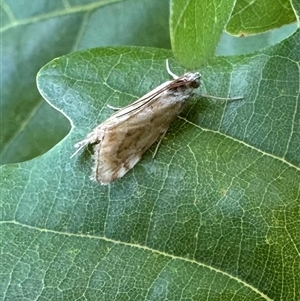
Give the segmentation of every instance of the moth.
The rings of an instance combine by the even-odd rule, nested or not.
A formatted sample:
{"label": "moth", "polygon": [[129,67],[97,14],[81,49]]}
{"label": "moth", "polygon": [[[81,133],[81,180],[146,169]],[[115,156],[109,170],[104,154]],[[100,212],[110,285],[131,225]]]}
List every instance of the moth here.
{"label": "moth", "polygon": [[180,77],[171,72],[167,60],[166,67],[167,71],[173,80],[167,81],[126,107],[120,109],[105,121],[96,127],[88,134],[86,138],[74,145],[78,149],[72,156],[72,157],[81,149],[90,144],[94,145],[94,166],[91,178],[96,181],[104,185],[108,184],[122,177],[140,161],[142,156],[150,147],[154,142],[158,141],[153,157],[155,156],[160,144],[174,119],[181,113],[187,101],[192,95],[194,90],[200,86],[200,79],[201,77],[199,72],[188,72]]}

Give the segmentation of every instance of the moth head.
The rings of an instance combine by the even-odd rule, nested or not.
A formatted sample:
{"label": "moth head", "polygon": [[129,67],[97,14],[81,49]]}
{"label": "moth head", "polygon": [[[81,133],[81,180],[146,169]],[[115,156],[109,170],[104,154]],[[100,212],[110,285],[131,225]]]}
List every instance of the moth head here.
{"label": "moth head", "polygon": [[189,87],[194,88],[198,88],[200,86],[200,82],[201,76],[199,72],[190,72],[185,74],[186,79],[186,83],[187,82]]}

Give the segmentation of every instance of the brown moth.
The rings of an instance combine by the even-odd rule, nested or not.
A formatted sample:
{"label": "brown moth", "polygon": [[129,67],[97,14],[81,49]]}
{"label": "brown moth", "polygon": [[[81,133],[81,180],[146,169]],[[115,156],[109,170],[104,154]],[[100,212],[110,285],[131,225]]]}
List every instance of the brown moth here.
{"label": "brown moth", "polygon": [[146,152],[154,142],[158,140],[157,146],[153,156],[155,156],[159,146],[167,131],[172,121],[180,114],[184,107],[188,98],[193,94],[193,89],[200,87],[200,74],[197,72],[188,72],[179,77],[171,72],[167,60],[166,65],[168,73],[173,77],[173,80],[167,81],[129,105],[119,110],[106,120],[91,131],[84,140],[79,142],[74,146],[79,149],[72,156],[72,157],[81,149],[89,144],[94,144],[94,156],[95,164],[93,170],[92,179],[97,181],[104,185],[122,177],[139,162],[144,152]]}

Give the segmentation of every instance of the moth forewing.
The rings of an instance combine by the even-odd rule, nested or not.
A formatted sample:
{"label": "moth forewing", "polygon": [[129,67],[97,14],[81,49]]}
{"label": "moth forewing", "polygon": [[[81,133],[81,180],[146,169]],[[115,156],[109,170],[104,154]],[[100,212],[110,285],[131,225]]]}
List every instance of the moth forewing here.
{"label": "moth forewing", "polygon": [[171,73],[175,80],[167,81],[129,105],[118,111],[89,133],[85,139],[75,145],[80,149],[89,144],[94,144],[94,159],[95,161],[92,178],[102,184],[107,184],[123,176],[138,163],[144,153],[149,149],[151,145],[166,133],[171,123],[183,109],[187,99],[191,96],[194,89],[199,87],[200,83],[200,74],[190,72],[178,77]]}
{"label": "moth forewing", "polygon": [[100,147],[95,149],[95,162],[94,179],[104,184],[108,183],[123,176],[128,171],[141,159],[143,153],[163,134],[167,131],[171,123],[181,111],[184,103],[182,97],[181,101],[174,101],[174,95],[164,95],[156,100],[154,106],[147,106],[142,109],[138,113],[134,113],[124,121],[118,122],[113,121],[113,123],[107,126],[105,121],[100,131],[103,131],[103,136]]}

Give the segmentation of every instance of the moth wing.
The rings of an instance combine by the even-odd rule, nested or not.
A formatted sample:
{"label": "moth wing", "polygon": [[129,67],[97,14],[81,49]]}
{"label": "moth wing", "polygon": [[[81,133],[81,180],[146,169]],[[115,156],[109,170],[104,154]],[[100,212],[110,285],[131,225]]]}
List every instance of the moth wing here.
{"label": "moth wing", "polygon": [[183,80],[185,76],[179,77],[172,81],[167,81],[146,94],[134,102],[123,108],[119,110],[110,117],[103,123],[98,126],[92,130],[85,139],[75,144],[76,149],[77,148],[76,152],[72,154],[71,158],[75,156],[80,150],[89,144],[93,144],[98,143],[102,140],[102,134],[103,134],[101,130],[104,124],[108,125],[111,124],[115,124],[117,119],[119,123],[123,122],[137,114],[145,108],[145,106],[149,106],[158,99],[157,98],[163,93],[167,92],[176,87],[178,87],[184,84]]}
{"label": "moth wing", "polygon": [[151,101],[155,101],[159,95],[160,94],[169,89],[170,83],[172,83],[172,81],[167,81],[146,94],[127,106],[123,108],[122,108],[111,116],[110,118],[127,117],[129,116],[126,114],[131,114],[136,113],[143,109],[144,106],[149,104]]}
{"label": "moth wing", "polygon": [[155,125],[147,123],[142,125],[129,127],[127,128],[123,127],[109,128],[104,130],[103,137],[100,147],[95,147],[95,159],[97,163],[93,175],[94,179],[103,184],[107,184],[123,176],[139,162],[144,152],[146,152],[153,143],[159,138],[163,131],[167,131],[168,127],[160,127],[159,132],[155,127]]}
{"label": "moth wing", "polygon": [[101,129],[101,138],[100,145],[95,145],[95,161],[96,161],[93,178],[103,184],[107,184],[121,177],[131,169],[141,158],[144,152],[163,134],[167,131],[171,123],[181,111],[188,95],[175,97],[174,94],[168,94],[169,90],[167,88],[166,95],[161,94],[159,97],[154,97],[155,105],[151,103],[152,99],[149,102],[149,97],[144,99],[142,103],[148,101],[146,106],[134,106],[133,112],[126,111],[132,107],[130,106],[121,110],[112,116],[99,126]]}
{"label": "moth wing", "polygon": [[178,115],[182,108],[184,102],[175,102],[172,98],[167,97],[163,99],[158,99],[155,107],[147,106],[140,110],[135,114],[131,114],[115,119],[108,118],[101,126],[102,138],[99,145],[95,145],[95,160],[96,162],[93,177],[96,181],[107,184],[121,177],[140,161],[141,157],[154,142],[163,134],[167,131],[174,118]]}
{"label": "moth wing", "polygon": [[170,91],[174,92],[173,89],[178,87],[185,86],[189,83],[189,79],[186,78],[187,74],[184,75],[175,79],[171,81],[167,81],[163,83],[143,96],[127,106],[121,109],[111,116],[111,117],[115,118],[122,117],[129,117],[128,115],[136,114],[143,109],[146,105],[149,106],[154,102],[164,93],[169,93]]}
{"label": "moth wing", "polygon": [[[185,100],[190,96],[192,88],[188,85],[192,81],[185,75],[172,81],[167,81],[126,107],[121,109],[97,127],[82,141],[75,145],[81,149],[88,144],[95,144],[94,148],[95,152],[95,166],[92,178],[103,184],[107,184],[121,177],[131,169],[141,158],[144,152],[163,134],[165,134],[174,118],[180,113],[183,107]],[[199,75],[192,74],[197,80]],[[180,87],[184,87],[179,91],[176,89]]]}

